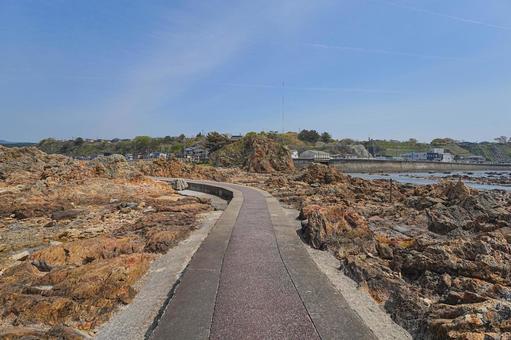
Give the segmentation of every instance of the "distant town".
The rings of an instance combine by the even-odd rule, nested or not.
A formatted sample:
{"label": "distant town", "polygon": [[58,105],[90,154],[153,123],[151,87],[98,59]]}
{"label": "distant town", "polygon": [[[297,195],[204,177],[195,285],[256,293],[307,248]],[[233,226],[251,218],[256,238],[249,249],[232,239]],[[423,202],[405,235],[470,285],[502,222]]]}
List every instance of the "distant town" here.
{"label": "distant town", "polygon": [[[429,143],[422,143],[412,138],[406,141],[370,139],[366,141],[359,141],[348,139],[333,139],[328,132],[320,133],[314,130],[302,130],[298,132],[280,133],[276,131],[261,132],[287,147],[293,160],[324,162],[340,160],[370,160],[416,162],[431,162],[485,164],[511,163],[511,143],[510,138],[503,136],[495,138],[495,141],[478,143],[454,140],[449,138],[434,139]],[[132,139],[102,139],[78,138],[67,140],[45,139],[33,145],[48,153],[64,154],[80,160],[90,160],[100,156],[106,156],[114,154],[121,154],[129,161],[144,159],[175,159],[195,163],[209,163],[211,154],[225,146],[238,142],[245,137],[241,134],[211,132],[206,134],[200,133],[190,138],[184,135],[160,137],[139,136]],[[21,146],[18,144],[2,141],[0,144],[8,146]],[[30,143],[21,143],[25,146]]]}

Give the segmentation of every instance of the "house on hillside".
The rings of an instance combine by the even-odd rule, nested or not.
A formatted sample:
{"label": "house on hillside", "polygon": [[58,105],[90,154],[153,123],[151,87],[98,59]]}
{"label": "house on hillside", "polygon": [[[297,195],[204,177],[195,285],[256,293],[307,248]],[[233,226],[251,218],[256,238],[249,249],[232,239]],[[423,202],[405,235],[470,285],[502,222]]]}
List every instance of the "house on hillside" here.
{"label": "house on hillside", "polygon": [[209,158],[209,150],[201,146],[191,146],[193,147],[188,147],[183,150],[183,156],[186,160],[194,162],[206,162]]}
{"label": "house on hillside", "polygon": [[167,154],[165,153],[157,152],[153,152],[149,154],[148,158],[153,159],[165,159],[167,158]]}

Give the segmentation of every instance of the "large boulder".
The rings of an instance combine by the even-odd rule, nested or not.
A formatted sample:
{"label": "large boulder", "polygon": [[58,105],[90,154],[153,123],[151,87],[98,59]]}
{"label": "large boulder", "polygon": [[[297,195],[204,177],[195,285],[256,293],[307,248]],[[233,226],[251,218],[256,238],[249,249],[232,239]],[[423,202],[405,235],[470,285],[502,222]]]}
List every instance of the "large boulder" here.
{"label": "large boulder", "polygon": [[218,181],[225,181],[226,179],[223,174],[212,166],[194,164],[192,163],[187,163],[174,159],[164,159],[160,158],[149,161],[140,161],[135,164],[136,168],[140,170],[144,175],[151,176],[194,179],[206,179]]}
{"label": "large boulder", "polygon": [[349,145],[348,147],[351,153],[359,158],[369,158],[373,157],[371,155],[364,146],[365,145],[359,144],[352,144],[354,145]]}
{"label": "large boulder", "polygon": [[329,184],[339,182],[347,179],[346,177],[340,173],[334,168],[323,164],[313,163],[299,173],[295,180],[302,181],[311,184]]}
{"label": "large boulder", "polygon": [[111,178],[136,178],[141,176],[141,173],[130,165],[127,161],[124,156],[117,154],[109,156],[101,156],[90,162],[90,165],[93,169],[94,173],[99,176]]}
{"label": "large boulder", "polygon": [[285,146],[277,142],[269,136],[262,134],[249,134],[240,140],[225,146],[211,155],[211,160],[214,165],[228,167],[241,167],[250,172],[265,173],[270,173],[276,171],[290,171],[294,169],[294,164],[292,160],[290,150]]}
{"label": "large boulder", "polygon": [[338,205],[323,207],[316,205],[310,205],[301,209],[300,218],[304,221],[302,224],[302,232],[304,237],[312,247],[319,249],[324,249],[331,245],[337,244],[344,239],[366,239],[371,237],[371,232],[368,227],[367,221],[353,209],[342,205]]}
{"label": "large boulder", "polygon": [[81,179],[89,175],[89,173],[84,164],[62,155],[50,155],[34,147],[14,148],[7,148],[0,145],[0,181],[4,181],[12,185],[33,183],[44,179],[48,184],[64,180]]}
{"label": "large boulder", "polygon": [[58,267],[48,272],[40,272],[32,265],[27,262],[5,271],[0,280],[0,303],[2,307],[2,316],[17,325],[44,324],[49,326],[68,325],[85,330],[90,330],[109,319],[119,303],[130,303],[136,292],[133,288],[134,283],[148,270],[153,254],[137,254],[121,255],[116,257],[97,260],[83,265]]}

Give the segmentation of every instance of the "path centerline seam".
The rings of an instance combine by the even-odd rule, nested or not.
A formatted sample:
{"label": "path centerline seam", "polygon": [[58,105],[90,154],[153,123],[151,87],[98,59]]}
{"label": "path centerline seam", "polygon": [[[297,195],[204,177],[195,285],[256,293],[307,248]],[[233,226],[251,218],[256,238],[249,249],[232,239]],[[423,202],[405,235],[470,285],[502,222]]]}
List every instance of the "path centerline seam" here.
{"label": "path centerline seam", "polygon": [[269,215],[272,226],[272,231],[275,238],[278,253],[281,260],[283,264],[287,274],[289,277],[294,289],[300,300],[313,326],[316,333],[320,339],[323,339],[317,328],[317,327],[307,308],[303,299],[299,292],[299,291],[290,273],[287,265],[282,255],[280,248],[273,221],[271,217],[272,215],[270,211],[270,208],[268,204],[268,200],[265,196],[260,193],[266,201],[267,211]]}

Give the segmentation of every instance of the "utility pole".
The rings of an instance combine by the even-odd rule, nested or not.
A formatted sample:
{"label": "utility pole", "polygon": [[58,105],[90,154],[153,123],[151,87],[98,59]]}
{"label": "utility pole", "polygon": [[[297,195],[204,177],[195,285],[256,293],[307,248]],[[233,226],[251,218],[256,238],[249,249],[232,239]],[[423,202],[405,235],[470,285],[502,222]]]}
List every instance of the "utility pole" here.
{"label": "utility pole", "polygon": [[281,107],[281,111],[282,127],[282,131],[280,132],[284,133],[285,126],[284,123],[285,119],[284,118],[284,102],[285,84],[283,80],[282,83],[282,90]]}

